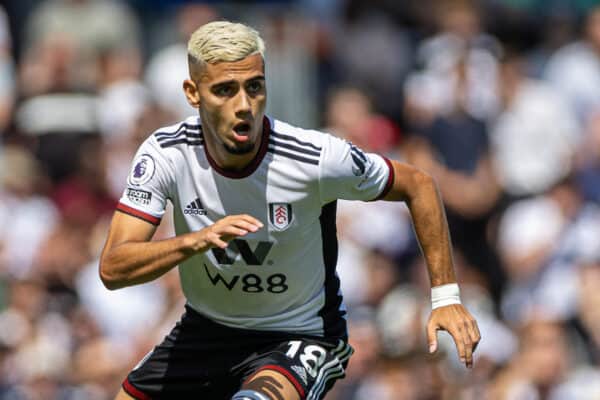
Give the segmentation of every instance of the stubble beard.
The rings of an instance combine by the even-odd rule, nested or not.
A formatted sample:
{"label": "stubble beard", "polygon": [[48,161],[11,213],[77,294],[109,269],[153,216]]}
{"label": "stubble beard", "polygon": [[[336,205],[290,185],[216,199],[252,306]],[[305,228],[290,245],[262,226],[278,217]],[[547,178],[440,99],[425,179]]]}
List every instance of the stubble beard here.
{"label": "stubble beard", "polygon": [[239,146],[232,146],[227,144],[223,144],[224,147],[227,152],[233,155],[245,155],[250,153],[254,150],[255,146],[255,142],[253,143],[246,143],[242,144]]}

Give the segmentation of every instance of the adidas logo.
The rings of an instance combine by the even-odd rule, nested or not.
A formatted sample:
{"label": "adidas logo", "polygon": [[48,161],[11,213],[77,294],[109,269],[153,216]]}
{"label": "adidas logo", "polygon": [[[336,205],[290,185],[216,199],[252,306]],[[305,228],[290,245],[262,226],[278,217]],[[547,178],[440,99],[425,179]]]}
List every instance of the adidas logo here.
{"label": "adidas logo", "polygon": [[307,384],[307,374],[305,369],[299,366],[294,365],[294,366],[291,367],[292,370],[298,374],[306,386]]}
{"label": "adidas logo", "polygon": [[202,204],[199,198],[196,198],[196,199],[186,206],[184,210],[183,209],[184,214],[189,215],[206,215],[206,210],[204,209]]}

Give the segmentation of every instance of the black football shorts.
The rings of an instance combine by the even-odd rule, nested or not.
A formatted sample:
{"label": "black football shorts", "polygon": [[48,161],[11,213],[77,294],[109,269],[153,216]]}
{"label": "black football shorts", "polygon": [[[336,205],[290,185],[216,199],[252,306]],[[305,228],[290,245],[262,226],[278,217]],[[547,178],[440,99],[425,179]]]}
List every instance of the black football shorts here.
{"label": "black football shorts", "polygon": [[337,379],[343,378],[348,361],[353,351],[344,338],[334,338],[330,339],[276,332],[235,329],[218,324],[200,315],[187,305],[186,312],[162,343],[155,347],[129,374],[123,383],[123,389],[131,396],[139,400],[154,399],[192,399],[229,400],[233,394],[239,390],[244,382],[260,371],[267,369],[280,372],[294,385],[302,399],[314,400],[321,399]]}

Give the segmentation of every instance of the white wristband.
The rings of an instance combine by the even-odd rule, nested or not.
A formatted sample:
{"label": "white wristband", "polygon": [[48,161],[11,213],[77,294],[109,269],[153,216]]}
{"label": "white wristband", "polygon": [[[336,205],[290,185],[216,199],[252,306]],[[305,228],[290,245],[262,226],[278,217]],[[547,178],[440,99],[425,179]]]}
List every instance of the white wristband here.
{"label": "white wristband", "polygon": [[432,287],[431,292],[432,310],[445,306],[453,304],[461,304],[460,295],[460,290],[458,284],[452,283],[453,284],[448,284]]}

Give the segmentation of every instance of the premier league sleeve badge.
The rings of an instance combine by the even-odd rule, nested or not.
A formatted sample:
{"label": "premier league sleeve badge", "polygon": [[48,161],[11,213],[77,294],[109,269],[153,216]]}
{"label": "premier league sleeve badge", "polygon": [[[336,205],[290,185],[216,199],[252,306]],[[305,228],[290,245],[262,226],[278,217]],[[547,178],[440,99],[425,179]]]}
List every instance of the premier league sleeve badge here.
{"label": "premier league sleeve badge", "polygon": [[131,185],[138,186],[142,185],[150,181],[154,175],[155,171],[155,161],[150,155],[146,154],[142,154],[134,161],[132,170],[129,176],[128,180]]}

